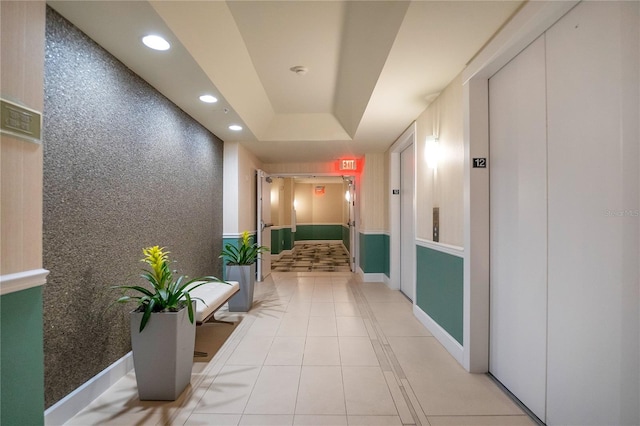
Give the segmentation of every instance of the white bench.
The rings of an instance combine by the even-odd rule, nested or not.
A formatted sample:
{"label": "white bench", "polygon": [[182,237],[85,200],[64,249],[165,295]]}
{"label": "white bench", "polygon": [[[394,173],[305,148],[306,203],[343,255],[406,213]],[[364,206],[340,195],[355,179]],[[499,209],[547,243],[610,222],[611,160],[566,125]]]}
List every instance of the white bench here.
{"label": "white bench", "polygon": [[[234,295],[239,291],[239,283],[235,281],[230,281],[226,282],[211,282],[200,286],[194,289],[189,292],[192,299],[196,301],[196,306],[195,315],[196,325],[199,326],[209,321],[231,324],[234,322],[223,321],[215,319],[214,314],[220,308]],[[194,357],[206,357],[209,355],[206,352],[194,351]],[[188,288],[192,288],[202,282],[193,282]]]}
{"label": "white bench", "polygon": [[[235,281],[228,281],[227,283],[221,282],[213,282],[202,285],[190,291],[190,295],[192,299],[196,300],[195,320],[197,325],[201,325],[210,320],[221,322],[215,319],[214,315],[217,310],[221,307],[234,295],[239,291],[239,283]],[[195,286],[202,282],[194,282],[188,287],[190,288]]]}

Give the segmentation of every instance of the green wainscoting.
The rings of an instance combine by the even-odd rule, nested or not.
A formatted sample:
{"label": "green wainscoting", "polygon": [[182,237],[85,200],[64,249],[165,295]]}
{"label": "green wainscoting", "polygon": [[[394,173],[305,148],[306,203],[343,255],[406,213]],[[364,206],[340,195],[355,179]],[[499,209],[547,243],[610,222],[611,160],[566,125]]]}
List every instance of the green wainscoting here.
{"label": "green wainscoting", "polygon": [[1,396],[0,413],[0,425],[44,425],[44,362],[43,339],[43,309],[42,286],[32,288],[0,296],[0,392]]}
{"label": "green wainscoting", "polygon": [[348,226],[342,225],[342,240],[343,244],[348,252],[350,252],[351,251],[350,246],[350,231]]}
{"label": "green wainscoting", "polygon": [[339,241],[342,240],[342,224],[312,224],[310,225],[297,225],[295,235],[295,241],[322,240],[335,240]]}
{"label": "green wainscoting", "polygon": [[281,240],[282,229],[271,229],[271,251],[270,251],[272,255],[276,255],[282,252],[282,238]]}
{"label": "green wainscoting", "polygon": [[282,244],[282,250],[292,250],[294,246],[294,233],[292,233],[291,228],[283,228],[282,231],[283,231],[282,238],[284,242]]}
{"label": "green wainscoting", "polygon": [[421,246],[417,246],[416,304],[459,343],[463,346],[463,258]]}
{"label": "green wainscoting", "polygon": [[360,267],[364,273],[383,273],[389,276],[389,236],[385,234],[371,234],[359,233],[359,261]]}
{"label": "green wainscoting", "polygon": [[390,278],[390,236],[384,233],[383,238],[383,250],[385,254],[384,256],[383,263],[383,271],[385,275],[389,278]]}
{"label": "green wainscoting", "polygon": [[286,228],[271,229],[271,254],[276,255],[286,250],[292,250],[293,246],[293,239],[292,235],[291,228],[285,227]]}

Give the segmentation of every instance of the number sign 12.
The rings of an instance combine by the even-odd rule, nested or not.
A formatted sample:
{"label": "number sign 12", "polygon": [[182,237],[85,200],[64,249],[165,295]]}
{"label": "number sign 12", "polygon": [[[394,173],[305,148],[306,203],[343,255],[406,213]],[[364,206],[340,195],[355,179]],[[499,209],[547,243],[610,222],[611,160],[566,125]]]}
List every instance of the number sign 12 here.
{"label": "number sign 12", "polygon": [[473,158],[473,168],[486,168],[487,166],[487,159],[485,158]]}

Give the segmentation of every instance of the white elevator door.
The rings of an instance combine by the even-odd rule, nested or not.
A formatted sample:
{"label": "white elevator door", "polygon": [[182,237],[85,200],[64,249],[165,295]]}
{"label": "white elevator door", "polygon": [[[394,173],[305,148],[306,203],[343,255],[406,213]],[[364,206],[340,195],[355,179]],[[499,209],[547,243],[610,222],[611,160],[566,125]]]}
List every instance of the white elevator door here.
{"label": "white elevator door", "polygon": [[546,414],[546,351],[547,285],[547,192],[545,62],[545,41],[543,35],[490,79],[490,289],[490,372],[544,422]]}
{"label": "white elevator door", "polygon": [[416,252],[414,223],[415,163],[414,145],[412,144],[400,153],[401,173],[401,198],[400,202],[401,206],[401,254],[400,289],[411,301],[415,301],[415,284]]}

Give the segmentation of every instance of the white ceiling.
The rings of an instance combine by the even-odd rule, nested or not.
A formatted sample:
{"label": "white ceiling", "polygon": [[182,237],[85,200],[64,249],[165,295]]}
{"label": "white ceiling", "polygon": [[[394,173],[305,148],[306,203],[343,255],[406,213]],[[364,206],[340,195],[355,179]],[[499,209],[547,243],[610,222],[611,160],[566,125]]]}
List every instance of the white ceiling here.
{"label": "white ceiling", "polygon": [[[385,151],[418,116],[521,5],[522,1],[266,1],[48,1],[51,6],[217,136],[226,141],[239,141],[266,163],[328,161],[343,157]],[[173,47],[167,52],[152,51],[141,44],[141,37],[150,33],[163,35]],[[204,104],[197,99],[203,93],[213,93],[220,101],[215,104]],[[309,68],[306,75],[297,75],[289,69],[299,65]],[[229,131],[231,122],[245,127],[241,132]]]}

